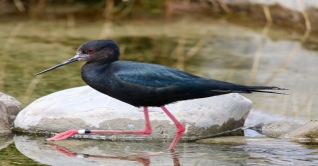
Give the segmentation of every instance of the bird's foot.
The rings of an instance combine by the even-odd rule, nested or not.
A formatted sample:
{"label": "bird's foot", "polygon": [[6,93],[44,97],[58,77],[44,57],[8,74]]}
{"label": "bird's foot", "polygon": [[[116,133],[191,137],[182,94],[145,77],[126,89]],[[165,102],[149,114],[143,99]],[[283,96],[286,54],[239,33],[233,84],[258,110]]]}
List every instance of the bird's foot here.
{"label": "bird's foot", "polygon": [[140,135],[148,135],[152,133],[152,129],[149,125],[149,127],[147,127],[143,130],[142,130]]}
{"label": "bird's foot", "polygon": [[46,139],[48,141],[54,141],[66,139],[76,134],[78,134],[78,130],[74,129],[73,129],[66,131],[58,134],[50,138]]}
{"label": "bird's foot", "polygon": [[63,154],[68,156],[73,157],[77,156],[77,153],[75,153],[64,147],[58,145],[52,144],[47,144],[47,146]]}

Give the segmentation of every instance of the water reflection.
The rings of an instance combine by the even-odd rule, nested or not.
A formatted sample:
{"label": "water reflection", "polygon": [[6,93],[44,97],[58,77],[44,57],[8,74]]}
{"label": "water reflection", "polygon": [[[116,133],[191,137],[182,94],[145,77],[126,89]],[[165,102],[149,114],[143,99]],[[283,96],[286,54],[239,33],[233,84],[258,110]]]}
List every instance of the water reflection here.
{"label": "water reflection", "polygon": [[73,152],[66,148],[55,144],[50,144],[50,143],[46,145],[60,153],[69,157],[86,158],[106,159],[121,160],[132,161],[136,161],[144,165],[144,166],[148,166],[150,163],[149,157],[151,155],[156,155],[154,154],[149,154],[149,156],[146,154],[147,155],[137,155],[131,156],[133,155],[127,156],[107,156],[99,155],[81,154]]}
{"label": "water reflection", "polygon": [[46,142],[42,137],[19,136],[15,136],[14,141],[17,149],[25,156],[43,164],[54,165],[192,165],[258,165],[318,165],[318,147],[311,147],[279,139],[267,138],[263,136],[255,137],[245,137],[247,144],[219,144],[221,143],[211,144],[181,143],[176,147],[175,151],[164,150],[170,143],[158,142],[154,143],[146,142],[118,142],[87,140],[75,140],[75,139],[52,142]]}
{"label": "water reflection", "polygon": [[[59,152],[60,153],[69,157],[86,158],[101,159],[120,160],[127,161],[128,164],[130,160],[131,161],[135,161],[143,165],[144,166],[148,166],[151,164],[149,158],[152,156],[159,155],[163,152],[150,152],[138,154],[131,154],[127,156],[119,156],[121,155],[113,156],[97,155],[85,154],[81,154],[73,152],[66,148],[55,144],[50,144],[50,142],[47,146]],[[179,166],[180,166],[180,162],[178,158],[178,156],[173,149],[169,150],[166,151],[170,151],[171,157],[173,161],[174,162],[170,165]]]}
{"label": "water reflection", "polygon": [[[52,142],[47,142],[37,137],[21,136],[15,136],[14,138],[17,149],[22,153],[28,157],[43,164],[56,165],[102,165],[107,163],[107,165],[150,165],[151,160],[168,165],[180,165],[178,155],[172,150],[168,150],[160,151],[164,148],[162,144],[127,142],[121,142],[89,141],[72,140]],[[170,161],[164,158],[170,157]],[[170,154],[170,156],[166,155],[164,154]]]}

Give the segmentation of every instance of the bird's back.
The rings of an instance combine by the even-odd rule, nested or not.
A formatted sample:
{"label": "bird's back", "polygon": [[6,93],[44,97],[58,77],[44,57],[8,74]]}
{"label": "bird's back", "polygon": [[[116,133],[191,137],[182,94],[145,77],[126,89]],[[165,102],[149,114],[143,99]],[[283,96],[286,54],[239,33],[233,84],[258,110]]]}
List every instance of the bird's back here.
{"label": "bird's back", "polygon": [[203,78],[177,69],[154,64],[125,61],[117,61],[107,64],[100,64],[88,63],[83,66],[82,71],[82,77],[85,82],[93,88],[103,93],[135,106],[162,106],[176,101],[206,97],[220,95],[235,92],[244,92],[248,86],[241,85],[210,79]]}

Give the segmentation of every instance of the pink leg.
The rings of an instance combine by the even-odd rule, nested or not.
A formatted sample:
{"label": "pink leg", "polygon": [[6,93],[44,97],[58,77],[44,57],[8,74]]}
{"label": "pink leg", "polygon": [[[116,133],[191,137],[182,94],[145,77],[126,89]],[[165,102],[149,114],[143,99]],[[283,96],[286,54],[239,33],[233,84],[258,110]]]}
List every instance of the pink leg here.
{"label": "pink leg", "polygon": [[143,135],[147,135],[152,133],[152,130],[149,117],[148,108],[149,107],[144,107],[145,126],[145,129],[140,131],[128,131],[110,130],[80,130],[72,129],[56,135],[55,136],[48,139],[46,140],[50,141],[57,140],[61,140],[66,139],[76,134],[83,134],[85,133],[90,134],[88,133],[97,134],[126,134]]}
{"label": "pink leg", "polygon": [[149,154],[143,155],[142,156],[140,155],[122,156],[115,155],[113,156],[92,155],[88,154],[81,154],[73,152],[70,150],[64,147],[58,145],[52,144],[47,144],[47,146],[55,150],[60,153],[70,157],[89,158],[105,159],[109,159],[116,160],[114,159],[121,160],[132,161],[136,161],[141,163],[145,166],[149,166],[150,162],[149,158],[150,156],[154,156],[154,153],[153,155]]}
{"label": "pink leg", "polygon": [[185,127],[171,114],[165,106],[161,106],[162,109],[174,123],[176,126],[177,130],[176,135],[174,139],[169,148],[170,149],[174,149],[174,148],[178,142],[181,138],[184,133],[185,129]]}

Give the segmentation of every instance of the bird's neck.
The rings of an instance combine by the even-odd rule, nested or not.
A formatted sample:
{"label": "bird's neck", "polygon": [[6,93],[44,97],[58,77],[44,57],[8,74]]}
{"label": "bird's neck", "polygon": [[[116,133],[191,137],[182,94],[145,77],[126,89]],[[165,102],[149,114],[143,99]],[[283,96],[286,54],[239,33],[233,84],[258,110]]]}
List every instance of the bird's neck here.
{"label": "bird's neck", "polygon": [[82,78],[83,76],[87,77],[91,77],[95,75],[97,75],[103,72],[111,63],[112,62],[108,63],[98,61],[96,62],[89,62],[85,63],[81,70]]}
{"label": "bird's neck", "polygon": [[104,90],[108,88],[104,88],[108,86],[108,78],[111,74],[112,72],[110,68],[111,68],[111,63],[105,63],[93,62],[89,62],[91,63],[87,63],[82,67],[81,71],[81,75],[84,82],[88,85],[96,90],[101,92],[106,91]]}

